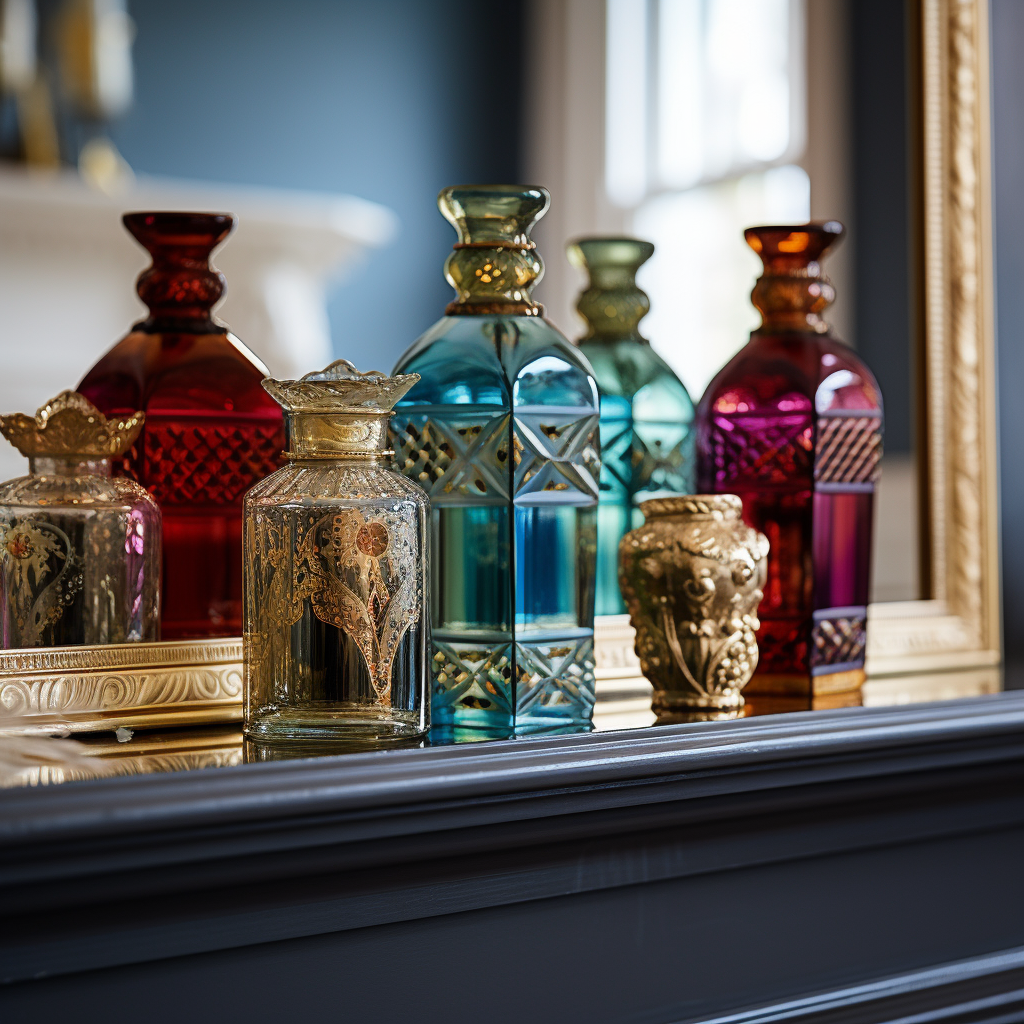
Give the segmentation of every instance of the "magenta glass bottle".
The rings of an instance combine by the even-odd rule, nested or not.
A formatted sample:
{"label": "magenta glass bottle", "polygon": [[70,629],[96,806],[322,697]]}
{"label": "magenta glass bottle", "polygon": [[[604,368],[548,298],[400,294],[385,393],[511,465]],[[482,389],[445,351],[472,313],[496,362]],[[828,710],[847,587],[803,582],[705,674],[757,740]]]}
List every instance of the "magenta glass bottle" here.
{"label": "magenta glass bottle", "polygon": [[242,496],[252,485],[278,468],[285,444],[282,410],[261,386],[268,370],[210,312],[224,292],[224,277],[209,266],[210,253],[229,233],[235,221],[230,215],[158,212],[128,214],[123,218],[126,228],[151,253],[153,264],[137,279],[138,294],[150,309],[150,317],[138,323],[86,375],[77,389],[108,416],[144,410],[147,418],[141,435],[116,471],[137,480],[156,498],[163,515],[163,578],[162,633],[165,640],[242,634]]}
{"label": "magenta glass bottle", "polygon": [[745,692],[754,697],[788,698],[792,703],[776,702],[778,708],[839,706],[859,703],[864,671],[874,489],[881,455],[882,400],[875,378],[854,351],[834,337],[820,314],[834,300],[834,290],[821,271],[821,257],[843,235],[841,224],[749,228],[744,237],[762,259],[765,269],[751,296],[763,320],[746,345],[711,382],[698,408],[698,489],[742,496],[746,522],[766,534],[771,545],[758,634],[760,657],[757,672]]}

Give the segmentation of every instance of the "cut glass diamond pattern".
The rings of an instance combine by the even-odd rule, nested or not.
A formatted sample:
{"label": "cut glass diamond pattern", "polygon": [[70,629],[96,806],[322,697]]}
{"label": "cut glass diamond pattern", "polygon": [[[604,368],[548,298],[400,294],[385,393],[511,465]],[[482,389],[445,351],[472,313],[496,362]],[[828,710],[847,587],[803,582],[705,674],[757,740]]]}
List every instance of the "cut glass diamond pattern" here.
{"label": "cut glass diamond pattern", "polygon": [[519,720],[537,716],[589,719],[595,700],[595,668],[592,637],[533,643],[522,640],[515,644],[515,694],[512,685],[512,643],[493,645],[434,641],[433,672],[433,704],[435,715],[444,718],[446,711],[466,710],[494,712]]}
{"label": "cut glass diamond pattern", "polygon": [[823,619],[815,622],[812,634],[812,665],[816,667],[846,664],[860,664],[864,662],[866,642],[866,612],[864,614]]}
{"label": "cut glass diamond pattern", "polygon": [[161,422],[154,417],[146,424],[143,437],[144,451],[151,493],[161,505],[206,504],[232,504],[238,502],[252,485],[276,470],[279,466],[281,439],[279,425],[232,424],[227,426]]}
{"label": "cut glass diamond pattern", "polygon": [[785,483],[801,475],[810,478],[812,472],[813,430],[810,419],[806,415],[752,418],[748,420],[716,418],[710,433],[711,454],[717,483],[733,480]]}
{"label": "cut glass diamond pattern", "polygon": [[881,419],[873,417],[821,417],[818,422],[818,435],[815,459],[815,479],[823,483],[872,483],[877,479],[882,452]]}
{"label": "cut glass diamond pattern", "polygon": [[598,479],[600,472],[600,459],[594,446],[599,417],[592,415],[579,417],[551,412],[541,413],[517,413],[515,419],[516,437],[522,444],[521,456],[515,468],[515,492],[516,496],[547,491],[573,491],[595,499],[598,495]]}
{"label": "cut glass diamond pattern", "polygon": [[635,432],[632,447],[632,460],[634,467],[634,485],[637,491],[668,491],[674,493],[688,493],[693,459],[693,438],[688,432],[673,446],[667,448],[652,438],[650,446]]}
{"label": "cut glass diamond pattern", "polygon": [[499,712],[511,716],[513,708],[512,683],[512,643],[494,645],[434,641],[433,646],[433,705],[435,716],[446,709],[462,708]]}
{"label": "cut glass diamond pattern", "polygon": [[517,716],[524,717],[542,715],[572,714],[581,718],[589,718],[595,701],[595,667],[592,637],[549,643],[530,643],[523,639],[516,644],[517,674],[516,702]]}
{"label": "cut glass diamond pattern", "polygon": [[[478,414],[461,415],[454,412],[448,416],[418,414],[396,419],[393,435],[396,467],[423,487],[434,500],[455,495],[508,498],[509,418],[507,414],[482,419]],[[513,459],[518,459],[518,452],[513,450]]]}
{"label": "cut glass diamond pattern", "polygon": [[633,442],[633,431],[629,421],[610,422],[606,420],[601,425],[601,454],[602,466],[600,486],[604,498],[609,497],[609,492],[613,492],[624,497],[629,493],[632,474]]}

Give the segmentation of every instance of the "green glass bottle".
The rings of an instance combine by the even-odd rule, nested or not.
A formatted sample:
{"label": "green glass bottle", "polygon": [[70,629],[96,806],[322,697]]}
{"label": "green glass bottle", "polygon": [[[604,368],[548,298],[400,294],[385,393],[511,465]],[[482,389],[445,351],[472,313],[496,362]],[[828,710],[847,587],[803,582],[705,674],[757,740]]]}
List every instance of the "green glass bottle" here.
{"label": "green glass bottle", "polygon": [[594,702],[593,620],[599,459],[597,386],[586,358],[547,320],[529,293],[543,269],[528,232],[550,202],[544,189],[496,185],[446,188],[439,196],[439,210],[458,232],[458,242],[444,267],[457,296],[442,318],[401,357],[394,372],[420,374],[420,381],[396,406],[392,427],[397,467],[429,492],[432,510],[432,716],[435,730],[484,729],[504,735],[550,728],[589,728]]}
{"label": "green glass bottle", "polygon": [[649,499],[694,491],[693,421],[695,408],[682,382],[639,332],[639,322],[650,310],[649,298],[636,284],[636,273],[654,252],[653,243],[630,238],[596,237],[579,239],[568,246],[569,261],[589,274],[589,280],[576,305],[589,330],[578,342],[591,364],[600,389],[600,439],[602,454],[598,532],[596,607],[597,615],[618,615],[626,612],[618,584],[618,547],[621,536],[644,522],[638,504]]}

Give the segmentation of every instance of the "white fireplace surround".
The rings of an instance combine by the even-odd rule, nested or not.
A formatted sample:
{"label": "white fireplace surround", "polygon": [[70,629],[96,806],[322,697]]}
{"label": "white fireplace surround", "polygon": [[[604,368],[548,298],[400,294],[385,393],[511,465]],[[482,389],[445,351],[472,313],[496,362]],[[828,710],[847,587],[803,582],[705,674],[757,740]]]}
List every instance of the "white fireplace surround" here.
{"label": "white fireplace surround", "polygon": [[[146,312],[135,292],[135,278],[149,264],[148,256],[121,225],[121,213],[132,210],[195,210],[235,214],[238,224],[212,261],[227,276],[227,295],[215,312],[278,376],[293,377],[325,365],[333,356],[326,304],[328,289],[350,271],[367,249],[386,246],[397,233],[398,217],[386,207],[351,196],[294,192],[140,177],[129,190],[112,198],[87,187],[74,172],[41,173],[0,167],[0,412],[31,412],[64,388],[73,388],[92,364]],[[0,439],[0,481],[25,473],[25,459]]]}

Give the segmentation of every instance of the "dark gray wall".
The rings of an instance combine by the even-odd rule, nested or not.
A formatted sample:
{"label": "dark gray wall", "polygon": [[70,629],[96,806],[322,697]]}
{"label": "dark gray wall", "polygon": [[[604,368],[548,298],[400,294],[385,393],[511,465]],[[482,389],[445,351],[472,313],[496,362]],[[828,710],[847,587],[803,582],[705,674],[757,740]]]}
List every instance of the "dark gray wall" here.
{"label": "dark gray wall", "polygon": [[1020,441],[1024,434],[1024,405],[1020,396],[1024,385],[1024,254],[1020,241],[1024,234],[1024,62],[1020,59],[1024,40],[1024,4],[1016,0],[994,0],[991,10],[993,100],[994,216],[996,257],[996,309],[1000,451],[1001,525],[1004,628],[1007,685],[1024,688],[1024,474]]}
{"label": "dark gray wall", "polygon": [[396,357],[441,314],[452,293],[442,276],[442,264],[455,236],[436,210],[435,195],[444,184],[518,179],[521,77],[521,3],[481,4],[468,0],[290,0],[285,4],[270,0],[128,0],[138,30],[134,50],[137,96],[134,108],[115,129],[113,139],[136,171],[223,182],[350,193],[386,204],[399,214],[402,234],[388,250],[377,253],[337,290],[329,308],[336,351],[389,371]]}
{"label": "dark gray wall", "polygon": [[912,449],[913,420],[912,367],[913,330],[911,293],[912,267],[909,143],[909,108],[907,64],[907,14],[904,4],[890,0],[857,0],[849,5],[851,62],[852,177],[854,218],[851,230],[856,284],[855,314],[858,351],[876,375],[885,401],[885,448],[888,453],[909,453]]}

